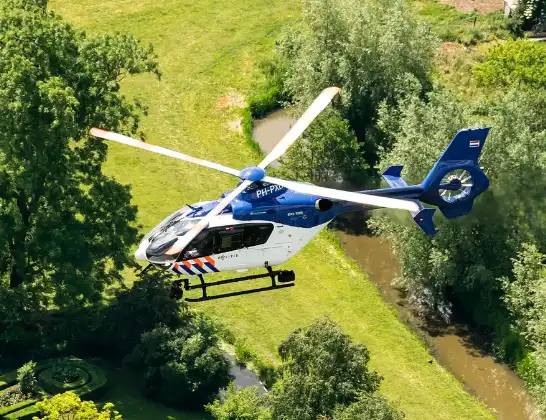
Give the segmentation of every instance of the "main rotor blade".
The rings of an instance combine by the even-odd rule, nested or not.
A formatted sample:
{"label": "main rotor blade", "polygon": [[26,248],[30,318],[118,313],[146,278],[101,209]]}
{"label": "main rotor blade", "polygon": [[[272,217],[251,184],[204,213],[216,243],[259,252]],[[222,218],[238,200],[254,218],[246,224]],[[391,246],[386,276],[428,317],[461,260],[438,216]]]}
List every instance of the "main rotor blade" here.
{"label": "main rotor blade", "polygon": [[227,173],[232,175],[239,176],[240,172],[239,170],[234,169],[215,163],[197,158],[178,152],[158,146],[150,144],[119,134],[96,128],[91,128],[90,133],[94,136],[113,141],[138,148],[189,162]]}
{"label": "main rotor blade", "polygon": [[176,255],[183,251],[186,246],[204,229],[207,228],[211,220],[218,215],[241,193],[250,185],[254,182],[253,181],[245,180],[229,194],[225,197],[204,217],[192,228],[180,238],[173,245],[165,254],[170,255]]}
{"label": "main rotor blade", "polygon": [[263,160],[258,166],[263,169],[267,167],[271,163],[281,157],[288,149],[300,136],[314,120],[326,107],[341,89],[337,87],[330,87],[325,89],[321,93],[289,131],[277,144],[274,148]]}
{"label": "main rotor blade", "polygon": [[265,177],[262,181],[283,186],[294,191],[311,195],[316,195],[329,198],[336,200],[352,202],[377,207],[386,208],[401,209],[411,211],[418,212],[420,209],[417,203],[413,201],[392,198],[388,197],[357,193],[305,184],[286,180],[272,177]]}

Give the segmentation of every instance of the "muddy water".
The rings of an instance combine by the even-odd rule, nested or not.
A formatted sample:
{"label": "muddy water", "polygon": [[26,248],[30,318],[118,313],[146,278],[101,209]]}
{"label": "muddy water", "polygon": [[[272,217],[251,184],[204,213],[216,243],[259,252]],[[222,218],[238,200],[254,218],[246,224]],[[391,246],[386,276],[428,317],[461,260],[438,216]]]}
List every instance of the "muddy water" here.
{"label": "muddy water", "polygon": [[[399,268],[388,244],[375,237],[368,236],[362,229],[364,220],[355,215],[357,219],[355,224],[354,217],[344,217],[338,224],[338,235],[348,256],[358,262],[377,286],[385,300],[396,308],[401,317],[413,328],[419,330],[421,335],[439,362],[453,373],[464,385],[467,390],[482,401],[499,420],[524,420],[533,418],[531,402],[524,389],[522,381],[505,365],[495,362],[493,358],[485,349],[483,338],[475,335],[463,324],[444,325],[440,323],[433,324],[414,315],[406,302],[402,293],[392,286],[393,279],[399,275]],[[285,111],[280,110],[255,124],[254,138],[267,154],[295,122]]]}
{"label": "muddy water", "polygon": [[269,153],[286,132],[287,132],[296,121],[292,118],[291,118],[286,110],[282,109],[272,113],[266,118],[254,122],[253,138],[260,144],[260,148],[266,153]]}

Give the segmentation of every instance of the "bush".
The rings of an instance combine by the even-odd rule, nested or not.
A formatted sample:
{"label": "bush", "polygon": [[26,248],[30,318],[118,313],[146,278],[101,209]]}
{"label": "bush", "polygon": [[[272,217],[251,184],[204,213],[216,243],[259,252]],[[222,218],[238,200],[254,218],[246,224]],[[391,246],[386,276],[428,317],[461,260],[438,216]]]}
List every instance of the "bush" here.
{"label": "bush", "polygon": [[279,378],[279,373],[276,367],[269,363],[263,362],[258,360],[256,363],[258,370],[258,374],[266,389],[271,390]]}
{"label": "bush", "polygon": [[493,46],[486,52],[483,62],[474,65],[472,71],[479,85],[487,87],[501,87],[520,86],[522,85],[533,88],[546,88],[546,44],[535,42],[531,42],[521,39]]}
{"label": "bush", "polygon": [[515,15],[523,24],[523,28],[528,29],[532,29],[541,31],[546,29],[546,0],[519,0]]}
{"label": "bush", "polygon": [[221,389],[225,388],[232,378],[230,374],[230,364],[219,348],[216,328],[204,317],[196,316],[181,328],[173,329],[163,325],[143,334],[140,343],[136,346],[131,355],[124,359],[125,364],[138,368],[143,368],[145,372],[144,388],[147,395],[168,404],[180,406],[187,408],[200,408],[205,404],[211,402]]}
{"label": "bush", "polygon": [[371,394],[362,393],[358,400],[347,407],[339,407],[334,414],[333,420],[401,420],[405,417],[403,413],[390,405],[388,401],[378,393]]}
{"label": "bush", "polygon": [[90,401],[83,401],[74,393],[69,391],[62,394],[59,394],[50,399],[45,399],[36,403],[36,408],[40,410],[41,414],[40,418],[36,417],[34,419],[48,420],[69,419],[102,420],[121,420],[122,418],[118,411],[114,410],[114,405],[111,403],[104,404],[101,410],[97,409],[94,402]]}
{"label": "bush", "polygon": [[17,374],[17,378],[21,392],[24,394],[34,394],[38,389],[38,385],[35,374],[36,362],[30,361],[26,363],[22,367],[18,369]]}
{"label": "bush", "polygon": [[223,398],[223,401],[215,400],[212,404],[208,404],[205,409],[210,412],[213,418],[217,420],[267,420],[271,418],[271,414],[267,407],[266,401],[266,397],[260,395],[258,389],[255,387],[244,388],[236,391],[233,383],[230,384]]}
{"label": "bush", "polygon": [[73,381],[78,378],[78,371],[76,367],[69,361],[65,359],[61,359],[55,363],[52,369],[52,378],[59,382],[64,383],[69,383]]}
{"label": "bush", "polygon": [[245,363],[251,362],[254,358],[254,356],[251,350],[246,347],[245,344],[241,343],[236,343],[235,346],[235,355],[237,363],[243,366],[247,364]]}

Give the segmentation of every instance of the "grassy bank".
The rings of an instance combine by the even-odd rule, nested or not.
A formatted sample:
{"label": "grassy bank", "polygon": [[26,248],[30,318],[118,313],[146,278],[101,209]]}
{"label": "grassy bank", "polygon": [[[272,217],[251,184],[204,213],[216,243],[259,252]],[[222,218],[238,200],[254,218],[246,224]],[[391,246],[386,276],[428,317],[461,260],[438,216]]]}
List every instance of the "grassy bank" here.
{"label": "grassy bank", "polygon": [[[122,29],[153,43],[160,58],[163,80],[158,82],[146,77],[127,80],[124,87],[127,94],[140,96],[150,105],[149,116],[143,120],[142,127],[150,142],[172,148],[238,168],[257,163],[259,154],[249,146],[235,123],[241,119],[244,96],[248,91],[255,66],[270,49],[282,25],[294,21],[298,16],[300,4],[278,0],[226,1],[141,0],[125,1],[71,0],[53,0],[51,6],[77,25],[93,33]],[[430,355],[420,341],[397,318],[362,272],[346,256],[326,232],[283,268],[297,271],[297,287],[267,294],[246,296],[203,304],[199,307],[217,316],[262,357],[275,360],[277,344],[291,331],[323,315],[330,316],[358,341],[368,345],[372,356],[371,364],[385,379],[381,388],[390,399],[399,403],[409,419],[484,419],[493,417],[483,406],[463,391],[462,385],[435,362],[429,365]],[[107,172],[122,182],[131,184],[135,202],[139,207],[139,221],[146,231],[168,214],[184,204],[214,198],[235,185],[235,180],[225,175],[119,145],[110,145]]]}

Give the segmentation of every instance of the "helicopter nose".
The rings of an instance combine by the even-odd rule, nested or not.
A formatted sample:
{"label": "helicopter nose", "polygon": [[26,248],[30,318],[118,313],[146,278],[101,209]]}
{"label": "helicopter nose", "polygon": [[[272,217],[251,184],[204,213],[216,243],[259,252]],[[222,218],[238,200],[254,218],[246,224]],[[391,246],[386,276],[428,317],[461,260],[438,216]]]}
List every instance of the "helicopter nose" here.
{"label": "helicopter nose", "polygon": [[146,254],[147,243],[141,243],[138,248],[135,252],[135,258],[139,261],[147,261]]}

